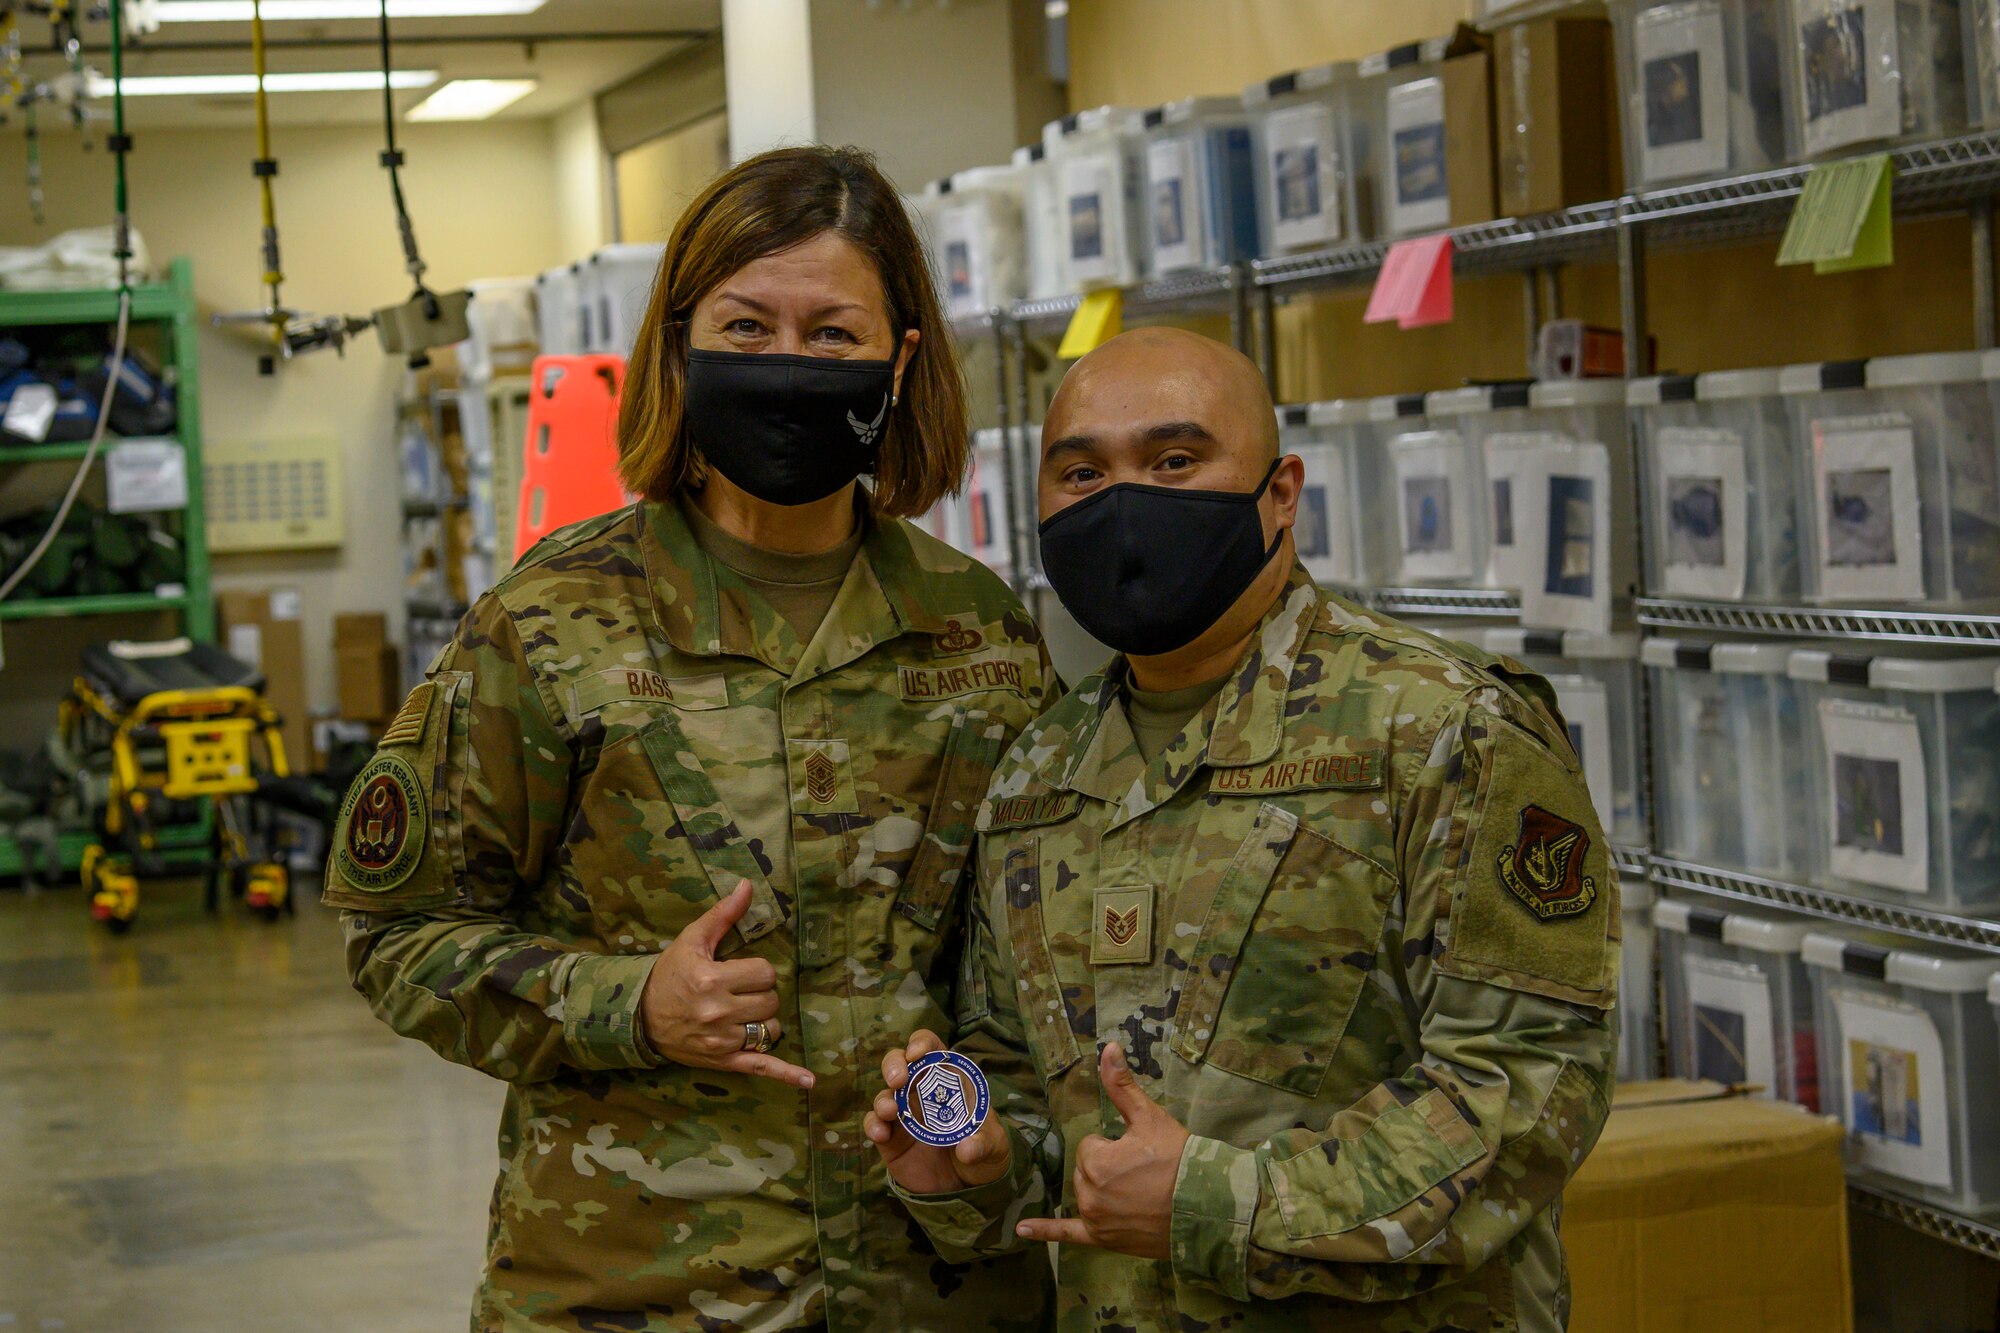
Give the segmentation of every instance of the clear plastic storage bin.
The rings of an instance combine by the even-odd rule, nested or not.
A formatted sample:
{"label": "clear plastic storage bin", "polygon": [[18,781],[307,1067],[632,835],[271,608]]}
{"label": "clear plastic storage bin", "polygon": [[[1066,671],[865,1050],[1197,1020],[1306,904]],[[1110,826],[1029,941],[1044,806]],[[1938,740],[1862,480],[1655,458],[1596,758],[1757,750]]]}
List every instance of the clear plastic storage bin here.
{"label": "clear plastic storage bin", "polygon": [[535,307],[540,355],[580,355],[588,345],[587,315],[583,295],[580,264],[569,264],[543,271],[535,280]]}
{"label": "clear plastic storage bin", "polygon": [[1931,660],[1882,656],[1839,656],[1819,649],[1799,649],[1790,658],[1789,675],[1802,686],[1808,728],[1814,737],[1806,759],[1814,790],[1809,826],[1816,834],[1820,883],[1838,892],[1934,909],[1988,914],[2000,909],[2000,702],[1992,691],[1996,657]]}
{"label": "clear plastic storage bin", "polygon": [[1473,580],[1484,586],[1521,592],[1525,624],[1608,631],[1614,597],[1635,580],[1628,540],[1634,510],[1624,438],[1626,389],[1622,380],[1585,380],[1472,387],[1428,395],[1427,411],[1435,426],[1456,428],[1479,458],[1474,494],[1483,494],[1480,515],[1485,552]]}
{"label": "clear plastic storage bin", "polygon": [[1797,597],[1801,590],[1796,492],[1800,465],[1784,400],[1779,394],[1780,371],[1769,369],[1648,378],[1631,382],[1628,398],[1643,457],[1649,514],[1644,526],[1647,588],[1656,595],[1726,601],[1771,601]]}
{"label": "clear plastic storage bin", "polygon": [[1337,62],[1281,75],[1246,87],[1241,100],[1253,117],[1262,255],[1288,256],[1365,239],[1376,231],[1378,139],[1381,135],[1381,79],[1363,83],[1353,62]]}
{"label": "clear plastic storage bin", "polygon": [[1389,547],[1385,525],[1375,521],[1373,497],[1381,492],[1380,459],[1374,441],[1378,408],[1386,404],[1391,415],[1398,400],[1333,400],[1280,409],[1281,448],[1300,457],[1306,473],[1293,535],[1303,565],[1321,583],[1352,586],[1376,583],[1386,574]]}
{"label": "clear plastic storage bin", "polygon": [[1580,757],[1600,822],[1613,843],[1642,849],[1648,843],[1641,768],[1641,709],[1638,678],[1640,641],[1635,634],[1529,630],[1510,626],[1471,631],[1462,637],[1488,652],[1512,657],[1546,677],[1555,690],[1575,749]]}
{"label": "clear plastic storage bin", "polygon": [[[1011,582],[1014,574],[1009,534],[1010,506],[1014,501],[1004,432],[997,428],[984,428],[973,433],[972,467],[961,497],[963,517],[955,544],[991,569],[1004,580]],[[1033,428],[1038,439],[1039,428]]]}
{"label": "clear plastic storage bin", "polygon": [[1101,107],[1068,116],[1045,127],[1044,142],[1054,169],[1061,220],[1063,280],[1072,293],[1135,283],[1144,277],[1148,246],[1144,200],[1143,113],[1118,107]]}
{"label": "clear plastic storage bin", "polygon": [[532,278],[480,279],[466,284],[471,298],[467,306],[468,338],[460,345],[458,355],[461,379],[472,382],[488,382],[497,374],[527,372],[538,349],[535,297],[536,280]]}
{"label": "clear plastic storage bin", "polygon": [[1999,959],[1940,946],[1893,946],[1814,931],[1807,934],[1801,948],[1814,985],[1822,1107],[1839,1115],[1850,1134],[1850,1170],[1856,1176],[1953,1211],[1985,1215],[2000,1207],[2000,1033],[1987,998]]}
{"label": "clear plastic storage bin", "polygon": [[[1454,52],[1455,35],[1432,38],[1371,55],[1359,62],[1358,71],[1369,96],[1380,96],[1383,103],[1380,160],[1380,233],[1392,238],[1442,230],[1451,225],[1453,215],[1448,151],[1447,102],[1443,64]],[[1473,127],[1490,136],[1491,125]]]}
{"label": "clear plastic storage bin", "polygon": [[1652,919],[1658,929],[1667,1002],[1667,1030],[1672,1076],[1757,1087],[1757,1095],[1820,1110],[1816,1034],[1811,989],[1800,951],[1809,928],[1806,923],[1675,900],[1657,902]]}
{"label": "clear plastic storage bin", "polygon": [[1761,171],[1784,164],[1787,149],[1785,84],[1779,42],[1787,26],[1784,0],[1610,0],[1617,52],[1627,180],[1632,189]]}
{"label": "clear plastic storage bin", "polygon": [[1818,602],[1907,603],[1954,606],[2000,598],[2000,453],[1996,453],[1991,388],[2000,374],[2000,358],[1968,351],[1786,367],[1779,382],[1791,410],[1801,463],[1801,498],[1805,551],[1801,561],[1803,594]]}
{"label": "clear plastic storage bin", "polygon": [[1400,415],[1382,425],[1387,507],[1395,522],[1392,569],[1395,581],[1407,587],[1478,585],[1486,575],[1488,559],[1486,487],[1483,450],[1465,422],[1466,391],[1445,391],[1424,395],[1422,415]]}
{"label": "clear plastic storage bin", "polygon": [[1655,1019],[1656,999],[1653,964],[1655,936],[1651,915],[1656,893],[1650,879],[1643,876],[1622,876],[1620,882],[1621,928],[1621,970],[1617,1005],[1620,1023],[1618,1078],[1621,1082],[1650,1080],[1660,1076]]}
{"label": "clear plastic storage bin", "polygon": [[1156,276],[1209,268],[1255,258],[1260,254],[1256,177],[1250,120],[1238,99],[1186,98],[1143,113],[1146,231],[1150,245],[1148,271]]}
{"label": "clear plastic storage bin", "polygon": [[1659,805],[1656,827],[1661,855],[1702,865],[1793,880],[1810,878],[1817,842],[1809,832],[1813,793],[1801,759],[1806,737],[1798,688],[1786,673],[1794,648],[1783,643],[1713,642],[1651,636],[1642,642],[1641,655],[1652,682],[1654,793]]}
{"label": "clear plastic storage bin", "polygon": [[2000,128],[2000,4],[1993,0],[1962,0],[1965,28],[1965,47],[1967,117],[1969,124],[1987,129]]}
{"label": "clear plastic storage bin", "polygon": [[1025,297],[1044,301],[1064,294],[1063,258],[1067,237],[1054,170],[1043,144],[1035,143],[1015,149],[1012,164],[1021,171],[1022,201],[1022,223],[1026,266]]}
{"label": "clear plastic storage bin", "polygon": [[927,191],[923,205],[928,219],[936,282],[950,320],[966,320],[1012,304],[1027,294],[1028,262],[1022,221],[1029,168],[1009,164],[964,170],[934,184]]}
{"label": "clear plastic storage bin", "polygon": [[1785,68],[1794,134],[1794,158],[1810,159],[1868,144],[1888,144],[1951,136],[1966,128],[1966,105],[1960,0],[1788,0],[1789,27],[1784,36]]}
{"label": "clear plastic storage bin", "polygon": [[621,243],[601,247],[584,262],[581,281],[587,328],[586,351],[629,358],[649,302],[665,249],[663,243]]}

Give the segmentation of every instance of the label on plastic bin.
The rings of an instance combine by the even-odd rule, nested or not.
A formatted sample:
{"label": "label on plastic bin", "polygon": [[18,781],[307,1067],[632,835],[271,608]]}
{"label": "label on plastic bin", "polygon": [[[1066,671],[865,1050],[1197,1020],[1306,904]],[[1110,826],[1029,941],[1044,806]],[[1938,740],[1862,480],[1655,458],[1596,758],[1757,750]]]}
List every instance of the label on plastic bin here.
{"label": "label on plastic bin", "polygon": [[1616,799],[1608,691],[1601,682],[1582,676],[1560,676],[1551,678],[1566,723],[1571,745],[1578,752],[1595,811],[1608,837],[1614,825]]}
{"label": "label on plastic bin", "polygon": [[1728,600],[1742,599],[1746,584],[1747,490],[1745,453],[1742,438],[1732,431],[1668,426],[1659,432],[1657,450],[1659,474],[1657,531],[1663,535],[1661,555],[1665,588],[1672,595]]}
{"label": "label on plastic bin", "polygon": [[117,514],[178,510],[186,507],[188,495],[185,454],[179,442],[168,438],[125,441],[105,453],[106,481],[106,509]]}
{"label": "label on plastic bin", "polygon": [[1466,459],[1462,438],[1455,432],[1420,432],[1400,437],[1392,444],[1393,466],[1397,490],[1397,517],[1401,551],[1400,574],[1404,580],[1419,584],[1433,580],[1447,581],[1469,579],[1474,575]]}
{"label": "label on plastic bin", "polygon": [[1608,451],[1603,444],[1591,442],[1552,446],[1546,453],[1546,538],[1541,579],[1531,579],[1522,589],[1522,623],[1531,626],[1608,633],[1611,616],[1610,560],[1610,468]]}
{"label": "label on plastic bin", "polygon": [[982,234],[980,210],[975,206],[956,206],[943,209],[938,220],[939,254],[944,281],[947,312],[954,319],[969,318],[982,313],[995,303],[988,299],[989,285],[984,279],[985,256],[980,245]]}
{"label": "label on plastic bin", "polygon": [[1345,584],[1355,582],[1357,573],[1352,555],[1351,526],[1344,518],[1341,505],[1352,495],[1346,451],[1331,444],[1304,445],[1295,450],[1304,465],[1304,483],[1301,489],[1293,535],[1299,558],[1315,581]]}
{"label": "label on plastic bin", "polygon": [[1067,274],[1072,285],[1120,281],[1124,257],[1123,202],[1118,193],[1118,164],[1109,153],[1083,155],[1064,162],[1062,170],[1064,221],[1067,244]]}
{"label": "label on plastic bin", "polygon": [[1488,585],[1517,591],[1540,574],[1540,533],[1545,527],[1545,456],[1547,448],[1567,443],[1565,437],[1545,432],[1502,432],[1488,437],[1485,448],[1490,504]]}
{"label": "label on plastic bin", "polygon": [[1953,1185],[1950,1112],[1940,1036],[1930,1015],[1921,1008],[1855,989],[1836,988],[1832,995],[1840,1043],[1834,1057],[1841,1061],[1845,1102],[1837,1111],[1858,1142],[1861,1165],[1921,1184],[1949,1190]]}
{"label": "label on plastic bin", "polygon": [[1826,766],[1828,870],[1837,876],[1913,894],[1929,891],[1927,768],[1917,716],[1906,710],[1841,699],[1827,699],[1820,702],[1820,729]]}
{"label": "label on plastic bin", "polygon": [[1441,79],[1428,77],[1397,84],[1387,92],[1387,121],[1390,152],[1388,230],[1394,236],[1446,228],[1450,221],[1449,178],[1447,168],[1444,88]]}
{"label": "label on plastic bin", "polygon": [[[1808,157],[1853,144],[1898,136],[1902,129],[1901,87],[1906,78],[1936,79],[1934,71],[1905,69],[1898,49],[1897,0],[1796,0],[1791,11],[1795,18],[1791,57],[1798,72],[1805,150]],[[1931,53],[1921,52],[1917,58],[1928,61]]]}
{"label": "label on plastic bin", "polygon": [[1811,169],[1794,209],[1776,261],[1780,266],[1812,262],[1818,275],[1889,265],[1893,262],[1893,228],[1892,223],[1893,167],[1887,154],[1879,154],[1819,165]]}
{"label": "label on plastic bin", "polygon": [[1148,145],[1149,224],[1155,271],[1163,273],[1200,266],[1203,257],[1202,210],[1192,196],[1200,181],[1192,166],[1193,141],[1183,136],[1158,140]]}
{"label": "label on plastic bin", "polygon": [[1817,420],[1812,425],[1820,595],[1827,600],[1890,601],[1923,599],[1925,591],[1915,436],[1909,419],[1899,415]]}
{"label": "label on plastic bin", "polygon": [[1779,1093],[1775,1063],[1776,1041],[1768,976],[1762,968],[1747,963],[1689,955],[1682,960],[1687,991],[1690,1070],[1675,1072],[1696,1079],[1712,1079],[1728,1085],[1755,1085],[1764,1097],[1774,1097]]}
{"label": "label on plastic bin", "polygon": [[1338,194],[1340,165],[1333,112],[1329,105],[1315,103],[1274,111],[1263,122],[1268,190],[1264,208],[1270,221],[1274,250],[1285,251],[1330,244],[1343,240],[1343,221]]}
{"label": "label on plastic bin", "polygon": [[1691,3],[1666,4],[1640,9],[1634,24],[1634,56],[1639,87],[1634,91],[1643,109],[1640,147],[1642,179],[1651,182],[1725,174],[1729,167],[1728,83],[1723,15],[1718,0],[1695,0]]}

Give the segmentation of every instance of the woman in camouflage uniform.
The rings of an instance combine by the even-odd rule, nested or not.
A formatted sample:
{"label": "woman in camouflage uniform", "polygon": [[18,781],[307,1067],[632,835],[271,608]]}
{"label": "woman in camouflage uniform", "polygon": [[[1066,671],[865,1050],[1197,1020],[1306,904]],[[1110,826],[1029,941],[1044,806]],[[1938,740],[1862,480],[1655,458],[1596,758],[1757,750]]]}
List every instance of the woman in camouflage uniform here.
{"label": "woman in camouflage uniform", "polygon": [[1048,1268],[1040,1255],[947,1265],[895,1204],[861,1126],[875,1065],[906,1031],[945,1024],[961,953],[961,873],[990,770],[1054,685],[1036,629],[998,578],[907,523],[957,485],[967,461],[963,392],[922,249],[897,194],[864,154],[806,147],[763,154],[713,181],[676,224],[631,361],[620,428],[623,478],[641,502],[549,536],[476,605],[390,727],[344,805],[324,897],[344,910],[353,982],[392,1029],[509,1083],[476,1330],[1036,1328],[1048,1309]]}

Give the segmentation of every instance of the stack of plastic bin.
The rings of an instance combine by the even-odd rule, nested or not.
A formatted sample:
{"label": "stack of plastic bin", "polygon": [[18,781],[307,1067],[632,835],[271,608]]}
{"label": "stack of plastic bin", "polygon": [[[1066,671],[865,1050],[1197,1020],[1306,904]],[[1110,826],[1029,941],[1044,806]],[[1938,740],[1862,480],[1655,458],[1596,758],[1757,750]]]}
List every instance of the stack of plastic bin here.
{"label": "stack of plastic bin", "polygon": [[1262,254],[1272,257],[1304,253],[1373,236],[1377,226],[1378,140],[1381,133],[1380,80],[1364,85],[1353,62],[1340,62],[1289,73],[1247,87],[1242,102],[1254,119]]}
{"label": "stack of plastic bin", "polygon": [[1659,934],[1667,1000],[1667,1029],[1673,1076],[1757,1087],[1759,1095],[1820,1110],[1813,1004],[1800,949],[1809,927],[1804,923],[1673,900],[1656,903],[1652,915]]}
{"label": "stack of plastic bin", "polygon": [[1144,112],[1145,229],[1150,246],[1148,271],[1155,276],[1210,268],[1258,257],[1259,248],[1256,178],[1250,121],[1237,99],[1187,98]]}
{"label": "stack of plastic bin", "polygon": [[582,267],[581,284],[586,323],[585,351],[629,357],[648,306],[664,250],[663,243],[623,243],[604,246],[592,253]]}
{"label": "stack of plastic bin", "polygon": [[1143,186],[1143,112],[1101,106],[1052,122],[1044,129],[1044,143],[1053,164],[1061,217],[1063,279],[1066,289],[1080,293],[1103,287],[1132,285],[1144,277],[1147,251]]}
{"label": "stack of plastic bin", "polygon": [[1822,1108],[1841,1117],[1852,1138],[1851,1171],[1862,1180],[1958,1213],[1979,1215],[2000,1209],[2000,1117],[1993,1110],[2000,1093],[2000,1032],[1987,999],[1999,961],[1993,956],[1918,944],[1898,946],[1811,931],[1801,947],[1814,984]]}
{"label": "stack of plastic bin", "polygon": [[1620,1081],[1641,1081],[1659,1077],[1655,1021],[1656,1001],[1653,965],[1655,934],[1651,917],[1656,893],[1650,880],[1642,875],[1620,877],[1621,933],[1621,969],[1617,1006],[1620,1019],[1620,1038],[1618,1076]]}
{"label": "stack of plastic bin", "polygon": [[1027,293],[1028,266],[1023,229],[1023,211],[1029,168],[1009,164],[965,170],[934,184],[925,201],[938,286],[950,320],[967,320],[1010,305]]}
{"label": "stack of plastic bin", "polygon": [[1789,25],[1783,36],[1785,71],[1795,137],[1793,156],[1802,160],[1870,145],[1885,145],[1951,136],[1966,126],[1965,76],[1959,0],[1788,0]]}
{"label": "stack of plastic bin", "polygon": [[1651,636],[1640,650],[1652,684],[1654,795],[1659,804],[1657,833],[1661,855],[1715,868],[1799,881],[1810,878],[1817,844],[1809,830],[1813,794],[1802,761],[1806,733],[1797,688],[1786,672],[1793,649],[1784,643],[1714,642]]}
{"label": "stack of plastic bin", "polygon": [[1802,686],[1811,741],[1805,761],[1815,792],[1809,825],[1819,844],[1820,883],[1837,892],[1951,913],[1990,914],[2000,910],[2000,702],[1991,690],[1998,658],[1931,659],[1839,656],[1818,649],[1799,649],[1790,658],[1789,675]]}
{"label": "stack of plastic bin", "polygon": [[1975,353],[1944,353],[1786,367],[1779,379],[1792,413],[1802,465],[1800,507],[1804,517],[1803,593],[1814,601],[1959,606],[2000,597],[2000,451],[1996,451],[1991,390],[2000,373],[2000,359]]}
{"label": "stack of plastic bin", "polygon": [[1678,182],[1744,174],[1782,166],[1787,151],[1786,104],[1779,41],[1786,28],[1786,0],[1610,0],[1618,60],[1627,183],[1636,190]]}
{"label": "stack of plastic bin", "polygon": [[1474,630],[1462,636],[1488,652],[1511,657],[1546,677],[1555,690],[1575,749],[1581,758],[1600,823],[1614,844],[1644,849],[1648,839],[1642,793],[1640,698],[1638,676],[1640,641],[1635,634],[1534,631],[1512,626]]}
{"label": "stack of plastic bin", "polygon": [[1780,372],[1772,368],[1634,380],[1627,391],[1643,458],[1648,510],[1645,524],[1646,587],[1656,595],[1724,601],[1781,602],[1797,598],[1801,589],[1797,486],[1801,467],[1784,401],[1779,395]]}
{"label": "stack of plastic bin", "polygon": [[579,355],[586,350],[588,343],[587,315],[582,288],[580,264],[569,264],[546,270],[535,279],[536,320],[540,355]]}
{"label": "stack of plastic bin", "polygon": [[1305,466],[1293,537],[1300,561],[1317,582],[1352,586],[1370,581],[1362,552],[1362,534],[1355,518],[1367,491],[1358,435],[1367,420],[1367,400],[1340,400],[1280,408],[1280,442],[1283,452],[1297,455]]}

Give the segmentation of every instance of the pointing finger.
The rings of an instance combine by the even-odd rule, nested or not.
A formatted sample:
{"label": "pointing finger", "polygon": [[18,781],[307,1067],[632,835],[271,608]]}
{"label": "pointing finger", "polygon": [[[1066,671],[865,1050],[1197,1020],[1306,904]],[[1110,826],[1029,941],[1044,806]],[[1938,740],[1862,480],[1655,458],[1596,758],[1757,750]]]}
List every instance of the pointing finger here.
{"label": "pointing finger", "polygon": [[1097,1247],[1099,1243],[1083,1219],[1067,1218],[1024,1219],[1017,1224],[1017,1237],[1028,1240]]}

